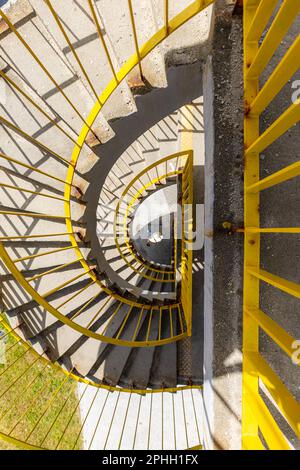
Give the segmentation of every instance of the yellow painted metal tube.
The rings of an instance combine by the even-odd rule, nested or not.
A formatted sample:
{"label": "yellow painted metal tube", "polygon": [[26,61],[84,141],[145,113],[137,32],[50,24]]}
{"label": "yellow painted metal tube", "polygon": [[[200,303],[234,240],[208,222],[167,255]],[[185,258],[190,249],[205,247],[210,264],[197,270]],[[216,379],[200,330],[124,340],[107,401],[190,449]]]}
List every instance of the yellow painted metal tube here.
{"label": "yellow painted metal tube", "polygon": [[0,438],[7,443],[17,447],[18,448],[25,450],[44,450],[43,448],[29,444],[21,440],[10,436],[1,432],[0,433]]}
{"label": "yellow painted metal tube", "polygon": [[270,450],[291,450],[291,447],[286,439],[283,434],[275,420],[271,414],[268,408],[259,394],[254,395],[251,390],[246,389],[247,393],[247,398],[252,414],[256,417],[257,423],[262,434]]}
{"label": "yellow painted metal tube", "polygon": [[254,369],[258,370],[260,378],[270,394],[283,415],[297,436],[300,437],[300,424],[299,420],[300,412],[300,405],[270,366],[266,362],[261,355],[255,353],[249,357]]}
{"label": "yellow painted metal tube", "polygon": [[57,309],[59,309],[66,306],[69,302],[73,300],[77,297],[82,293],[84,292],[90,287],[95,284],[95,282],[91,280],[89,283],[74,294],[66,300],[65,300],[57,306]]}
{"label": "yellow painted metal tube", "polygon": [[110,295],[100,308],[87,325],[86,328],[89,329],[99,317],[101,312],[102,312],[109,302],[113,300],[113,299]]}
{"label": "yellow painted metal tube", "polygon": [[244,232],[248,234],[253,233],[253,234],[258,233],[281,233],[292,234],[296,234],[300,233],[300,229],[299,227],[279,228],[269,228],[250,227],[246,228],[241,231]]}
{"label": "yellow painted metal tube", "polygon": [[27,282],[31,282],[53,273],[70,266],[79,262],[79,260],[77,259],[70,262],[66,263],[62,265],[57,266],[40,274],[39,274],[27,279]]}
{"label": "yellow painted metal tube", "polygon": [[55,152],[47,146],[30,135],[2,116],[0,116],[0,120],[3,124],[22,136],[25,140],[27,140],[37,147],[41,148],[49,154],[52,155],[63,162],[68,165],[70,164],[67,159],[61,156]]}
{"label": "yellow painted metal tube", "polygon": [[75,276],[52,289],[51,290],[44,293],[40,296],[43,300],[44,302],[46,298],[49,297],[65,287],[80,279],[86,275],[87,273],[85,272],[81,273]]}
{"label": "yellow painted metal tube", "polygon": [[0,188],[4,188],[21,192],[23,192],[31,194],[42,197],[53,199],[65,202],[67,200],[64,198],[60,197],[49,194],[45,194],[40,192],[29,190],[21,187],[17,187],[15,186],[2,183],[0,183]]}
{"label": "yellow painted metal tube", "polygon": [[69,232],[59,232],[61,233],[42,234],[28,235],[20,236],[16,236],[8,237],[10,236],[4,237],[0,237],[0,242],[5,242],[22,239],[29,239],[42,238],[61,237],[71,235],[71,233]]}
{"label": "yellow painted metal tube", "polygon": [[[294,350],[292,346],[296,339],[289,334],[277,323],[270,317],[260,310],[250,310],[250,309],[246,311],[246,314],[252,318],[267,334],[289,357],[292,357]],[[258,354],[257,352],[253,354]]]}
{"label": "yellow painted metal tube", "polygon": [[60,215],[54,215],[38,213],[30,212],[22,212],[3,210],[5,211],[0,211],[0,215],[4,215],[17,216],[22,217],[37,218],[44,219],[42,218],[59,219],[65,219],[65,217]]}
{"label": "yellow painted metal tube", "polygon": [[245,435],[243,438],[243,446],[244,450],[249,450],[254,451],[252,450],[261,451],[266,450],[266,449],[261,440],[259,437],[260,436]]}
{"label": "yellow painted metal tube", "polygon": [[53,250],[46,252],[27,256],[15,259],[12,261],[15,263],[21,262],[38,258],[54,254],[73,249],[73,246],[70,245],[70,246],[65,247],[54,250]]}
{"label": "yellow painted metal tube", "polygon": [[165,23],[166,33],[168,36],[169,30],[169,0],[164,0],[165,19]]}
{"label": "yellow painted metal tube", "polygon": [[285,0],[282,4],[268,32],[256,54],[251,61],[247,61],[246,65],[248,70],[246,74],[246,79],[258,79],[265,68],[276,51],[285,35],[288,31],[292,23],[300,12],[300,7],[299,3],[292,0]]}
{"label": "yellow painted metal tube", "polygon": [[83,312],[91,303],[95,301],[98,296],[99,298],[100,292],[96,292],[98,293],[92,297],[86,302],[84,304],[75,314],[70,317],[70,318],[72,321],[83,313]]}
{"label": "yellow painted metal tube", "polygon": [[133,309],[133,306],[130,306],[126,315],[118,332],[116,338],[119,339],[124,329],[130,315]]}
{"label": "yellow painted metal tube", "polygon": [[284,86],[294,75],[300,67],[300,35],[289,49],[272,74],[258,94],[254,101],[250,105],[250,115],[259,115],[266,109],[269,104],[278,94]]}

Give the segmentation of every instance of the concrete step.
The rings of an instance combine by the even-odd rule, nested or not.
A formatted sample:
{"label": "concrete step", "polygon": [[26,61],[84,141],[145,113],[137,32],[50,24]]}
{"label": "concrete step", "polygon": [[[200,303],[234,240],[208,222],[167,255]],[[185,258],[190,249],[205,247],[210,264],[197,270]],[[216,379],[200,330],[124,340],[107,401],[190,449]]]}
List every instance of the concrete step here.
{"label": "concrete step", "polygon": [[[9,317],[13,318],[25,312],[32,312],[33,317],[42,318],[47,318],[43,308],[39,306],[11,275],[12,274],[8,273],[2,276],[2,299],[1,297],[2,305],[2,309],[6,311]],[[79,280],[63,288],[49,296],[48,301],[52,301],[54,306],[61,304],[65,296],[70,296],[79,289],[85,286],[88,281],[90,282],[90,278],[86,277]],[[49,317],[53,323],[55,320],[50,314]]]}
{"label": "concrete step", "polygon": [[134,169],[130,166],[132,162],[126,159],[126,155],[123,154],[117,161],[113,166],[103,187],[100,198],[100,202],[105,202],[101,200],[102,193],[104,192],[105,198],[109,200],[111,203],[115,201],[117,197],[120,197],[125,188],[130,182],[134,178],[135,174]]}
{"label": "concrete step", "polygon": [[[109,344],[102,343],[99,352],[98,357],[95,361],[89,372],[88,376],[92,377],[102,382],[106,377],[106,363],[109,359],[111,352],[114,348],[118,348],[119,353],[123,351],[123,347],[114,346]],[[111,316],[117,308],[118,304],[114,304],[104,316],[104,321],[106,318],[106,322],[103,323],[103,327],[108,325],[106,335],[113,337],[115,336],[122,325],[123,321],[129,310],[131,306],[124,304],[120,306],[118,313],[110,323]],[[115,352],[113,356],[115,356]]]}
{"label": "concrete step", "polygon": [[[91,375],[94,368],[99,363],[105,372],[103,377],[106,381],[106,371],[115,370],[117,366],[112,358],[124,356],[120,352],[128,348],[110,346],[108,343],[102,343],[97,340],[83,336],[66,325],[56,322],[34,336],[34,340],[46,345],[48,349],[48,354],[52,360],[59,360],[69,368],[74,366],[78,372],[84,376]],[[114,301],[107,303],[108,297],[104,295],[99,295],[101,296],[84,309],[78,318],[77,323],[84,325],[102,308],[103,312],[95,322],[91,330],[101,333],[109,322],[109,327],[106,334],[114,336],[122,325],[125,315],[130,307],[124,304],[110,323],[110,318],[119,304]],[[134,332],[137,321],[136,314],[126,324],[120,337],[131,339]],[[80,305],[77,305],[76,312],[80,309]],[[117,352],[112,352],[115,347]],[[113,376],[110,371],[109,376]]]}
{"label": "concrete step", "polygon": [[[153,360],[149,382],[149,385],[154,388],[158,388],[175,387],[177,384],[177,342],[157,347],[156,346]],[[168,314],[168,310],[166,310],[167,315],[162,315],[162,337],[168,337],[170,334],[170,323]],[[173,313],[173,332],[176,336],[177,328],[177,321]]]}
{"label": "concrete step", "polygon": [[[177,66],[185,64],[191,64],[202,59],[209,53],[209,35],[212,12],[212,6],[210,6],[183,25],[176,31],[171,34],[163,43],[161,49],[166,61],[169,66],[173,65]],[[169,17],[170,19],[177,15],[185,8],[189,6],[191,2],[188,0],[183,0],[179,2],[169,2]],[[164,26],[165,22],[164,4],[159,0],[152,0],[157,20],[157,23],[160,28]]]}
{"label": "concrete step", "polygon": [[[85,336],[80,338],[66,349],[60,360],[65,364],[75,368],[81,375],[86,376],[91,375],[93,369],[97,363],[102,361],[102,356],[110,345],[107,343]],[[91,330],[101,333],[104,329],[119,304],[112,299],[108,301],[108,298],[103,297],[102,301],[97,303],[96,314],[101,309],[102,309]],[[122,319],[122,307],[119,312],[120,314],[120,319],[117,315],[111,323],[107,332],[108,333],[114,335]],[[96,313],[93,311],[93,315],[90,316],[90,321]]]}
{"label": "concrete step", "polygon": [[[156,124],[142,136],[138,140],[141,150],[147,162],[147,166],[154,164],[157,161],[178,151],[178,112],[175,111]],[[158,171],[154,168],[149,171],[152,179],[155,179],[162,174],[162,171],[166,172],[169,171],[169,164],[167,163],[160,166]],[[165,179],[160,179],[161,184],[165,184]]]}
{"label": "concrete step", "polygon": [[[123,185],[121,193],[118,193],[120,197],[126,187],[131,183],[132,179],[140,173],[145,170],[145,160],[143,155],[140,151],[140,148],[137,141],[134,141],[130,146],[121,156],[122,160],[131,171],[133,173],[129,174],[123,173],[121,167],[121,180]],[[141,184],[137,182],[135,185],[136,188],[140,188]],[[114,165],[117,169],[119,166],[119,161]],[[133,190],[132,193],[136,191]]]}
{"label": "concrete step", "polygon": [[[149,291],[153,280],[142,277],[144,278],[142,278],[140,279],[137,285],[138,287],[142,288],[145,292]],[[145,273],[146,274],[149,276],[151,273],[152,272],[151,269],[147,269]]]}
{"label": "concrete step", "polygon": [[[79,332],[60,322],[59,321],[44,323],[45,319],[44,316],[38,317],[37,312],[33,309],[21,315],[26,325],[26,333],[27,337],[31,337],[31,341],[38,343],[46,348],[48,357],[53,361],[59,360],[69,349],[85,339]],[[96,304],[99,309],[99,304],[105,300],[102,299],[87,306],[76,320],[79,324],[86,325],[90,320],[94,314]],[[82,306],[78,304],[73,314],[77,312]]]}
{"label": "concrete step", "polygon": [[[77,135],[69,124],[59,115],[59,108],[56,113],[53,108],[35,91],[30,82],[27,82],[18,71],[15,65],[10,65],[4,61],[0,61],[0,67],[1,73],[5,75],[0,79],[4,90],[6,109],[10,111],[5,117],[10,121],[62,157],[69,161],[77,138]],[[62,161],[50,154],[48,159],[42,158],[44,153],[40,152],[40,163],[37,168],[55,176],[65,178],[66,166]],[[38,181],[48,184],[50,180],[52,186],[61,189],[61,183],[53,179],[49,180],[45,175],[32,171],[32,177]],[[19,159],[25,163],[31,164],[35,163],[32,157],[26,161],[26,155],[17,148],[18,153],[15,153],[11,147],[11,155],[7,151],[7,155]],[[84,158],[87,158],[91,151],[85,144],[82,150]],[[38,157],[38,149],[35,149],[36,154]],[[17,167],[20,173],[22,168]],[[41,77],[41,82],[45,79]],[[8,168],[13,165],[7,165]]]}
{"label": "concrete step", "polygon": [[[84,449],[97,450],[109,449],[132,450],[164,449],[175,450],[184,450],[203,443],[203,407],[201,390],[185,390],[174,393],[162,392],[152,394],[148,393],[143,395],[118,392],[119,391],[110,392],[104,389],[97,389],[90,387],[85,391],[85,384],[78,384],[78,396],[82,396],[80,408],[83,424],[82,434]],[[198,410],[196,416],[194,409]],[[187,432],[182,432],[183,428]]]}

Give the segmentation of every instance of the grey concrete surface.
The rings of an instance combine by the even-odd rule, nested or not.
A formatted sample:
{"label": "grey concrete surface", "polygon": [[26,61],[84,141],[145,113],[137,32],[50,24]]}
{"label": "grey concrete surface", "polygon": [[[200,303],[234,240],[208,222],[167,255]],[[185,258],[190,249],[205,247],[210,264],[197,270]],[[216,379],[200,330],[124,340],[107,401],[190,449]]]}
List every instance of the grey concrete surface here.
{"label": "grey concrete surface", "polygon": [[[89,390],[83,396],[80,405],[80,411],[83,423],[83,431],[84,449],[99,450],[113,450],[117,449],[124,450],[183,450],[198,445],[203,441],[203,433],[200,414],[195,418],[193,410],[195,405],[196,409],[202,409],[202,395],[201,390],[187,390],[175,393],[159,393],[142,395],[113,392],[102,390]],[[80,383],[78,390],[78,396],[82,396],[85,385]],[[186,428],[186,433],[181,431]],[[104,412],[100,415],[102,408]],[[116,411],[112,415],[112,410]]]}
{"label": "grey concrete surface", "polygon": [[[177,210],[177,190],[176,185],[172,185],[165,188],[159,189],[148,197],[139,206],[135,212],[133,220],[130,226],[130,231],[133,243],[136,249],[145,259],[158,265],[167,266],[171,267],[172,261],[173,235],[172,231],[174,227],[172,223],[174,214]],[[156,241],[152,239],[154,234],[160,234],[162,237],[161,241]]]}

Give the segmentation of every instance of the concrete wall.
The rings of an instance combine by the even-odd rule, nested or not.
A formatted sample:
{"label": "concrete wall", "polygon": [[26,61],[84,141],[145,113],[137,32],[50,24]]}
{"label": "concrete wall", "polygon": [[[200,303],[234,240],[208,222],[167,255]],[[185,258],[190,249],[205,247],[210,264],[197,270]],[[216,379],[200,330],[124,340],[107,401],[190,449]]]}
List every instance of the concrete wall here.
{"label": "concrete wall", "polygon": [[204,295],[204,386],[205,444],[207,449],[239,449],[241,445],[241,352],[243,237],[223,229],[223,223],[227,221],[234,226],[241,226],[243,222],[243,119],[242,74],[242,17],[233,14],[232,2],[217,1],[214,9],[212,50],[205,67],[204,76],[204,112],[206,140],[205,181],[205,272]]}

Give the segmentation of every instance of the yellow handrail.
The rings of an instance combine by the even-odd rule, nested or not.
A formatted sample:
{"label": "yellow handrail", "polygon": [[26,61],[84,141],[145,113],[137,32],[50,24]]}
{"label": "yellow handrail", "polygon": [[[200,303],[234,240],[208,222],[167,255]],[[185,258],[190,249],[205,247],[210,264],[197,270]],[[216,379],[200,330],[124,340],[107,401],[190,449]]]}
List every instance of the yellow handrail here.
{"label": "yellow handrail", "polygon": [[[158,279],[137,270],[132,264],[123,251],[119,240],[124,241],[129,255],[141,265],[146,268],[150,269],[154,272],[162,273],[162,275],[166,274],[169,277],[159,279],[159,282],[170,282],[169,275],[169,271],[152,267],[150,263],[139,255],[136,255],[132,249],[130,244],[130,240],[127,234],[128,217],[132,206],[139,198],[143,196],[146,191],[154,185],[169,177],[178,175],[182,173],[187,160],[192,154],[191,152],[183,151],[168,156],[160,160],[149,166],[138,174],[127,186],[124,190],[119,200],[115,210],[114,226],[115,242],[121,257],[125,262],[133,271],[138,272],[141,276],[154,281]],[[166,169],[164,163],[169,163],[171,166],[173,159],[176,164],[174,167],[176,166],[176,171],[169,171],[165,173]],[[152,179],[149,174],[152,169],[156,169],[157,177]],[[134,190],[134,194],[127,204],[127,197],[132,187]],[[142,187],[139,189],[134,188],[137,181]],[[145,175],[148,183],[143,183],[142,179]],[[123,229],[119,232],[117,229],[118,225]],[[175,280],[172,276],[171,282],[175,282]],[[119,221],[119,217],[123,217],[123,220]]]}

